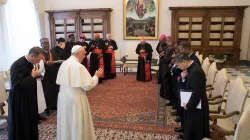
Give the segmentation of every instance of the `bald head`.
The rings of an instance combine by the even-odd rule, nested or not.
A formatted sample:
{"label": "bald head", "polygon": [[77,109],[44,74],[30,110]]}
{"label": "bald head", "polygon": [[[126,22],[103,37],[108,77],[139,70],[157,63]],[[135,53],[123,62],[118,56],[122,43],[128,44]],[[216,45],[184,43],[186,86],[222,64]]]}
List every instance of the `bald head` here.
{"label": "bald head", "polygon": [[107,40],[111,40],[111,34],[107,34],[106,37]]}
{"label": "bald head", "polygon": [[48,51],[50,47],[49,41],[48,38],[42,38],[40,39],[41,47],[46,51]]}

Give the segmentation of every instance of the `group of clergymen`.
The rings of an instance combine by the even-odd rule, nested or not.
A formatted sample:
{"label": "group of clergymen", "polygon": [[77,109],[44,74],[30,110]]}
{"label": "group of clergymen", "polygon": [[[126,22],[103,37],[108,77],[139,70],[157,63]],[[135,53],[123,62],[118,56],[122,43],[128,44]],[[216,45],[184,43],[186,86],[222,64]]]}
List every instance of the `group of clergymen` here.
{"label": "group of clergymen", "polygon": [[[115,41],[111,39],[111,35],[109,34],[106,35],[106,40],[101,39],[99,34],[95,34],[94,39],[87,43],[85,35],[81,34],[78,42],[75,42],[75,34],[71,33],[67,35],[67,42],[62,38],[57,39],[58,45],[50,50],[49,42],[47,38],[43,38],[40,40],[42,48],[45,50],[45,58],[44,62],[46,62],[45,69],[46,71],[42,81],[42,85],[45,97],[47,107],[44,112],[48,115],[50,115],[49,110],[56,110],[58,97],[59,87],[56,83],[56,79],[58,70],[61,64],[60,61],[68,59],[71,55],[71,51],[74,45],[79,45],[84,47],[86,52],[86,57],[91,51],[90,61],[89,62],[87,57],[81,62],[86,68],[90,72],[91,76],[94,76],[96,71],[101,68],[105,71],[99,79],[99,83],[106,79],[112,79],[116,77],[116,73],[115,60],[114,50],[118,49],[117,45]],[[42,115],[41,117],[42,121],[43,119]],[[87,63],[90,62],[90,64],[90,65]]]}
{"label": "group of clergymen", "polygon": [[[162,34],[156,49],[159,54],[160,58],[159,65],[159,71],[158,82],[161,86],[160,91],[160,96],[165,99],[169,101],[165,106],[173,106],[171,107],[177,111],[171,113],[171,115],[177,116],[176,122],[181,122],[181,126],[179,128],[175,128],[175,132],[184,132],[184,136],[182,133],[178,136],[178,139],[191,140],[200,140],[206,137],[210,137],[209,122],[209,112],[208,101],[206,93],[206,77],[201,67],[200,61],[192,50],[189,41],[181,41],[173,42],[171,36],[167,36]],[[184,104],[181,100],[181,91],[188,91],[192,93],[188,102]],[[201,101],[201,108],[197,107]]]}

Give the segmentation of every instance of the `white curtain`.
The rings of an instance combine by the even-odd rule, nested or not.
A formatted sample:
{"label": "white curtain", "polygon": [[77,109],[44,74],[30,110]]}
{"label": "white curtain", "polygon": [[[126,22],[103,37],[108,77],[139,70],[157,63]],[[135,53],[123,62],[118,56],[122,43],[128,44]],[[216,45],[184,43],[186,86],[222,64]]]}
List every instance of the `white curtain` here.
{"label": "white curtain", "polygon": [[[4,41],[1,43],[0,41],[0,49],[4,51],[3,55],[0,54],[0,60],[1,70],[5,70],[9,69],[12,63],[19,58],[24,55],[28,53],[29,49],[33,47],[34,46],[40,46],[39,38],[40,39],[39,23],[37,15],[37,11],[33,0],[8,0],[6,4],[2,6],[1,7],[1,13],[3,21],[2,25],[2,29],[4,34],[0,35],[0,36],[4,36]],[[1,27],[1,23],[0,21],[0,25]],[[0,30],[1,32],[1,28],[0,26]]]}

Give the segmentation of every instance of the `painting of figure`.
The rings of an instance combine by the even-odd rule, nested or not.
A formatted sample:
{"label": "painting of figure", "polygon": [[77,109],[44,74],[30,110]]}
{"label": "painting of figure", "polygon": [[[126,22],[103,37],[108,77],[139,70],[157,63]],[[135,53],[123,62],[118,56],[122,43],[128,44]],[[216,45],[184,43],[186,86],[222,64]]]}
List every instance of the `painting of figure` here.
{"label": "painting of figure", "polygon": [[158,6],[159,0],[124,0],[124,39],[135,39],[135,40],[140,38],[143,37],[146,39],[157,39],[158,27]]}

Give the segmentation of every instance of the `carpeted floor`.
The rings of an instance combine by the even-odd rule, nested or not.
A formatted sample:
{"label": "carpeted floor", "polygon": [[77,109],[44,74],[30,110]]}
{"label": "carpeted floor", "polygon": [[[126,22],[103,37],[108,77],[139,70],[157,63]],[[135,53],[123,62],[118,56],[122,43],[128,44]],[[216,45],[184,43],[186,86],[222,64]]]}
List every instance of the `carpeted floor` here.
{"label": "carpeted floor", "polygon": [[168,123],[167,118],[165,105],[165,101],[158,96],[158,88],[155,80],[148,82],[140,82],[136,81],[135,77],[136,77],[135,73],[130,73],[129,75],[116,77],[118,79],[105,81],[105,83],[99,85],[94,89],[88,93],[89,101],[91,109],[93,116],[95,127],[124,129],[131,130],[151,132],[160,133],[172,133],[175,125]]}
{"label": "carpeted floor", "polygon": [[[173,131],[174,127],[178,126],[173,120],[174,118],[170,115],[171,109],[164,106],[165,102],[163,99],[158,96],[158,88],[155,79],[150,82],[139,82],[135,80],[135,73],[131,73],[125,76],[119,75],[116,79],[112,80],[104,81],[104,83],[99,85],[94,89],[88,93],[88,96],[91,109],[97,137],[98,140],[109,140],[113,139],[126,140],[134,139],[151,140],[153,139],[158,140],[172,140],[176,139],[176,135]],[[56,112],[48,118],[48,120],[39,125],[39,132],[41,140],[54,140],[56,136]],[[7,130],[0,130],[0,139],[7,140]]]}

